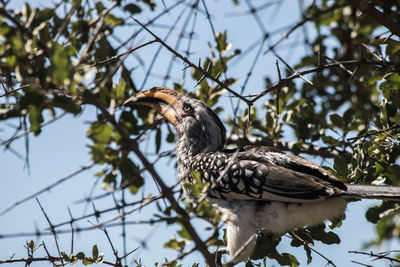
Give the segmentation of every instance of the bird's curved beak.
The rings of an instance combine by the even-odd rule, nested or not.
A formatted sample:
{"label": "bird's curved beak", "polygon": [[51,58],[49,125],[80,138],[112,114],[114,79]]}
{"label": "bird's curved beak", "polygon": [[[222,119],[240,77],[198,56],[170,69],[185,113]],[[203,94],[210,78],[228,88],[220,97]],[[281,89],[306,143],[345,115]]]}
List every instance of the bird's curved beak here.
{"label": "bird's curved beak", "polygon": [[126,100],[123,105],[135,107],[136,106],[143,106],[151,108],[155,110],[163,116],[167,120],[175,126],[178,120],[177,111],[179,102],[178,101],[178,93],[171,89],[164,87],[155,87],[148,90],[140,92]]}

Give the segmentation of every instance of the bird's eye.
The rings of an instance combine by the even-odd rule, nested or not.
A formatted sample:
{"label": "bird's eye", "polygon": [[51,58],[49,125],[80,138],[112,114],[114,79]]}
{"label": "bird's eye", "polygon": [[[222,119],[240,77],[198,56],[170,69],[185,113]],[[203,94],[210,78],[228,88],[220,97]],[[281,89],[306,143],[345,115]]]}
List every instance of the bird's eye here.
{"label": "bird's eye", "polygon": [[184,105],[183,110],[186,112],[192,111],[193,108],[189,105]]}

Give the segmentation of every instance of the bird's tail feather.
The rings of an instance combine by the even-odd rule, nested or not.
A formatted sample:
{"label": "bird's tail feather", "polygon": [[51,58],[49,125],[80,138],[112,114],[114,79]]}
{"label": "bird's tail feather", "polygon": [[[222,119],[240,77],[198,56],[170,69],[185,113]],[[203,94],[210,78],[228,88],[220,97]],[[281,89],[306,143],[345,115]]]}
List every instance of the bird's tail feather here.
{"label": "bird's tail feather", "polygon": [[396,201],[400,201],[400,187],[390,186],[367,185],[350,184],[346,184],[347,190],[345,197],[361,199],[361,198],[374,199],[378,199]]}

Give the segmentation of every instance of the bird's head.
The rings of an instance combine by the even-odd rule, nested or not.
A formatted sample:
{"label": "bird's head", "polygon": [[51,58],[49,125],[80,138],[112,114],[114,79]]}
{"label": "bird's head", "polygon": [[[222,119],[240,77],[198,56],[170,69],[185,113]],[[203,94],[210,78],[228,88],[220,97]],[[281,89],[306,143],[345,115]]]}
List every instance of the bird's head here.
{"label": "bird's head", "polygon": [[191,154],[195,154],[203,152],[209,152],[221,150],[225,142],[226,130],[219,118],[207,105],[199,100],[192,98],[168,88],[162,87],[155,87],[148,90],[141,92],[127,100],[123,105],[134,106],[143,106],[151,108],[155,110],[159,113],[177,129],[178,142],[190,146]]}

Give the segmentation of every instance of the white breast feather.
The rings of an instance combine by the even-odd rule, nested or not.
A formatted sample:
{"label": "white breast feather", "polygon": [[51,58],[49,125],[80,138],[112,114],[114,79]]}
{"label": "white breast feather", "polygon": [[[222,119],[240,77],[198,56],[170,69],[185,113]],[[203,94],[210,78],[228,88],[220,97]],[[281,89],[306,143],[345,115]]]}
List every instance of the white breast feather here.
{"label": "white breast feather", "polygon": [[[210,203],[214,205],[222,214],[222,218],[227,224],[227,233],[228,249],[232,257],[242,246],[246,241],[260,229],[268,233],[279,234],[283,234],[296,228],[308,225],[314,225],[322,222],[327,219],[332,219],[342,215],[345,211],[347,203],[346,200],[339,198],[328,199],[313,203],[300,203],[302,204],[292,203],[288,204],[279,202],[272,202],[263,206],[256,205],[256,202],[248,201],[229,201],[220,199],[210,198]],[[251,256],[255,245],[251,243],[236,261],[238,262],[246,259]]]}

